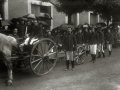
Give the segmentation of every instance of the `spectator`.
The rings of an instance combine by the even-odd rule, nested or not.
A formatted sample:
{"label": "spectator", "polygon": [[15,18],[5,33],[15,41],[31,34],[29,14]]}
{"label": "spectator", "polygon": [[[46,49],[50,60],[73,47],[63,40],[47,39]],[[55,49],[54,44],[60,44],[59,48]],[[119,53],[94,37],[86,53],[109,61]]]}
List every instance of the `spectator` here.
{"label": "spectator", "polygon": [[25,35],[26,37],[31,36],[33,32],[33,28],[32,23],[29,19],[26,24],[26,28]]}
{"label": "spectator", "polygon": [[10,36],[14,37],[19,44],[19,37],[17,33],[18,33],[18,29],[16,27],[13,31],[13,34],[10,34]]}
{"label": "spectator", "polygon": [[26,24],[25,26],[23,19],[22,21],[21,19],[20,24],[17,24],[18,34],[18,35],[20,38],[24,38],[25,34]]}
{"label": "spectator", "polygon": [[35,31],[32,32],[32,36],[38,38],[42,38],[43,37],[43,33],[42,30],[43,30],[41,26],[39,24],[37,20],[34,20],[33,24],[34,22],[33,30]]}
{"label": "spectator", "polygon": [[61,51],[62,49],[62,38],[60,34],[60,31],[58,29],[58,33],[55,37],[56,44],[58,45],[58,51]]}
{"label": "spectator", "polygon": [[49,30],[47,30],[47,38],[51,39],[51,40],[55,41],[54,37],[51,35],[51,31]]}

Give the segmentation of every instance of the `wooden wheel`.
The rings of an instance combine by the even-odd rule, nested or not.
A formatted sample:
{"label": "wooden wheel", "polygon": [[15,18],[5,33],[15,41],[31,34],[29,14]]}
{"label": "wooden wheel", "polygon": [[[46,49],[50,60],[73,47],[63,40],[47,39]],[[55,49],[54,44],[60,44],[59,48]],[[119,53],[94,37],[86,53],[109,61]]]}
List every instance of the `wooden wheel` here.
{"label": "wooden wheel", "polygon": [[85,51],[84,47],[78,47],[76,53],[75,51],[74,59],[77,64],[82,64],[84,62],[85,56]]}
{"label": "wooden wheel", "polygon": [[50,39],[46,38],[44,38],[42,39],[34,45],[31,51],[30,60],[30,65],[32,70],[35,74],[39,76],[42,75],[49,73],[53,68],[55,65],[57,61],[58,57],[57,54],[58,56],[58,52],[56,43]]}

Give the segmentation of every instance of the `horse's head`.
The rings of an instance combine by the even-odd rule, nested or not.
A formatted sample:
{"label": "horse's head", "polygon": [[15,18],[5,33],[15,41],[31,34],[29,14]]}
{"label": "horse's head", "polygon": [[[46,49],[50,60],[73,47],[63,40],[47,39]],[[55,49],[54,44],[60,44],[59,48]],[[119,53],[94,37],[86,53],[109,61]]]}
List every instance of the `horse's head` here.
{"label": "horse's head", "polygon": [[14,46],[17,47],[17,41],[14,37],[10,36],[7,36],[9,41],[13,47]]}

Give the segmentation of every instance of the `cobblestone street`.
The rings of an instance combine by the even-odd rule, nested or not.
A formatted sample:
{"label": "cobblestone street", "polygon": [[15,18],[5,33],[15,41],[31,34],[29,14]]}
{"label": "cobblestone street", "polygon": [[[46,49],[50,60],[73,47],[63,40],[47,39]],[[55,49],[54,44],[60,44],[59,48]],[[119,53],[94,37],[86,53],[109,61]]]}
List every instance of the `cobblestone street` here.
{"label": "cobblestone street", "polygon": [[[86,57],[84,64],[80,65],[76,65],[75,70],[75,71],[70,70],[68,71],[64,71],[65,65],[65,61],[60,61],[50,73],[46,75],[40,77],[36,77],[32,72],[28,71],[14,71],[14,82],[12,86],[6,87],[4,83],[3,83],[5,79],[0,79],[0,90],[38,90],[120,90],[120,69],[119,71],[120,65],[120,59],[119,61],[120,55],[119,56],[120,51],[119,48],[117,49],[113,49],[113,53],[111,57],[108,57],[107,54],[107,50],[106,53],[106,57],[104,60],[103,58],[97,59],[98,60],[94,63],[92,63],[90,62],[91,58],[90,56]],[[5,75],[7,73],[1,73],[1,76]]]}

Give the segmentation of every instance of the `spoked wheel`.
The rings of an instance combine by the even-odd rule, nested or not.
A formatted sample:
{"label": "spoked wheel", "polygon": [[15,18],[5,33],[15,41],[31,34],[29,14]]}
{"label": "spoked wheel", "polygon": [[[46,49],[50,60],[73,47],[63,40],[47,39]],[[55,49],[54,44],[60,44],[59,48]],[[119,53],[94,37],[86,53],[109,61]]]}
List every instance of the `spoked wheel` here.
{"label": "spoked wheel", "polygon": [[32,70],[35,74],[39,76],[42,75],[49,73],[53,68],[56,64],[58,57],[58,53],[57,46],[54,41],[50,40],[52,39],[45,38],[43,39],[42,39],[34,45],[31,51],[30,60],[30,65]]}
{"label": "spoked wheel", "polygon": [[84,47],[78,47],[77,51],[75,52],[74,59],[77,64],[83,64],[85,57],[85,51]]}

